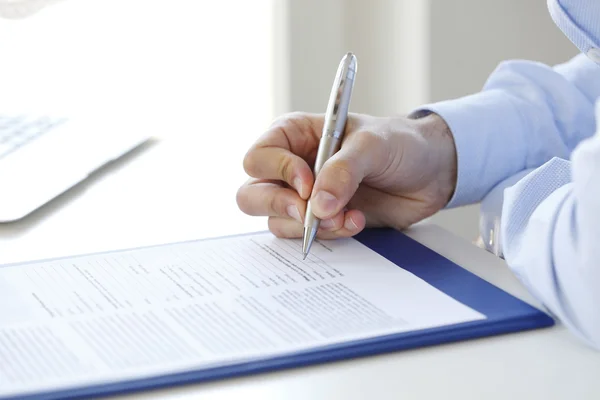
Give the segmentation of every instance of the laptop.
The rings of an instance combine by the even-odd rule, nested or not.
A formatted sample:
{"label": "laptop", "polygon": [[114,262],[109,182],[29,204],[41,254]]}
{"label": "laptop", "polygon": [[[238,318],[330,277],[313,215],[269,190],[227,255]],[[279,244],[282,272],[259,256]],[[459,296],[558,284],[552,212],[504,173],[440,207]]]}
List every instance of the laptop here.
{"label": "laptop", "polygon": [[76,117],[71,116],[36,114],[3,114],[0,110],[0,223],[12,222],[23,218],[85,179],[92,173],[108,163],[121,157],[148,140],[147,133],[132,120],[127,121],[85,116]]}

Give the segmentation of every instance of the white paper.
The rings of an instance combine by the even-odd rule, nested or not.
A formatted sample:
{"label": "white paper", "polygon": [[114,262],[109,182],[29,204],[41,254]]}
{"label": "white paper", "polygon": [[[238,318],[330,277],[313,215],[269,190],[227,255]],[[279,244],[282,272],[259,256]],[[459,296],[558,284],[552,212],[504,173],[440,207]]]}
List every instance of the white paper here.
{"label": "white paper", "polygon": [[303,262],[300,241],[278,239],[267,233],[262,233],[48,261],[0,268],[0,395],[19,394],[141,378],[290,353],[342,342],[481,319],[485,316],[462,304],[352,239],[316,242],[307,260]]}

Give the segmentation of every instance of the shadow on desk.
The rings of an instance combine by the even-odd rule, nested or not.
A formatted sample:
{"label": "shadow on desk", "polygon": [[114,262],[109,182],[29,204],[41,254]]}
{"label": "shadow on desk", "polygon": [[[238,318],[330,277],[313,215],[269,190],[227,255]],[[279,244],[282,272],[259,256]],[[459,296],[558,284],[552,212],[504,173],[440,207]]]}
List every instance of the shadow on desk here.
{"label": "shadow on desk", "polygon": [[9,236],[13,238],[24,234],[55,213],[59,210],[65,208],[84,192],[106,178],[110,175],[125,168],[137,159],[158,145],[160,140],[152,137],[145,142],[126,153],[120,157],[105,164],[91,173],[82,181],[66,191],[52,199],[42,206],[18,221],[4,223],[0,223],[0,239]]}

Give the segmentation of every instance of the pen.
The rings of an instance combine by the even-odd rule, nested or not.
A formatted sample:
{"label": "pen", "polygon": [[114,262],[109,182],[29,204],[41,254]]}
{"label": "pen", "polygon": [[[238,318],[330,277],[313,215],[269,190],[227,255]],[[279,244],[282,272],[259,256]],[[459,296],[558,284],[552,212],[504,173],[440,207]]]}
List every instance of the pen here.
{"label": "pen", "polygon": [[[339,149],[344,135],[349,106],[357,68],[357,61],[355,55],[351,53],[347,53],[342,59],[339,65],[334,81],[325,115],[325,119],[314,168],[313,172],[315,180],[324,163],[336,153]],[[306,259],[317,233],[319,227],[320,221],[312,212],[310,199],[307,203],[304,225],[302,247],[303,259]]]}

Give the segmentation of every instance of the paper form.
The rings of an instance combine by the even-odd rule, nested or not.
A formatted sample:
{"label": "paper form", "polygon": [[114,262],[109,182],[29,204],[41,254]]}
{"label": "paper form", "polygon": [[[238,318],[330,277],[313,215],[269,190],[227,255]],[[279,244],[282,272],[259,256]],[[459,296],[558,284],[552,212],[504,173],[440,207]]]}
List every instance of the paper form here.
{"label": "paper form", "polygon": [[484,315],[460,303],[353,239],[315,242],[307,260],[303,261],[300,241],[279,239],[268,233],[261,233],[68,258],[0,268],[0,395],[20,394],[148,377],[285,354],[357,339],[483,319]]}

